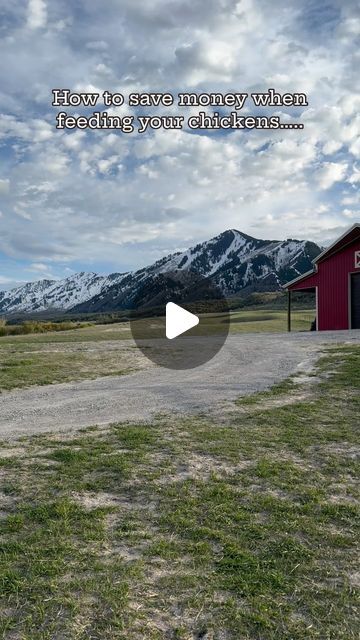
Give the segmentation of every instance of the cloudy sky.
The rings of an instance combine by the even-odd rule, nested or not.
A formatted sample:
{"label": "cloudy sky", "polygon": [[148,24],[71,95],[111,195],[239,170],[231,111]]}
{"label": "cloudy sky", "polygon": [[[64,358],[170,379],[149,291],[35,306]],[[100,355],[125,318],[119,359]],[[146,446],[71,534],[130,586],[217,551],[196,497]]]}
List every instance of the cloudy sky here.
{"label": "cloudy sky", "polygon": [[[181,249],[233,227],[256,237],[275,239],[290,237],[309,238],[324,245],[360,218],[360,87],[360,17],[358,0],[105,0],[6,0],[0,5],[0,288],[8,288],[18,282],[48,277],[61,278],[81,269],[104,272],[129,270],[142,266],[174,250]],[[53,88],[67,88],[74,91],[114,91],[123,93],[153,91],[239,92],[266,91],[270,86],[281,92],[306,92],[310,106],[296,110],[282,109],[283,116],[305,123],[303,131],[235,131],[228,134],[201,135],[187,131],[126,134],[108,131],[56,131],[54,123],[57,110],[51,106]],[[137,115],[128,108],[123,113]]]}

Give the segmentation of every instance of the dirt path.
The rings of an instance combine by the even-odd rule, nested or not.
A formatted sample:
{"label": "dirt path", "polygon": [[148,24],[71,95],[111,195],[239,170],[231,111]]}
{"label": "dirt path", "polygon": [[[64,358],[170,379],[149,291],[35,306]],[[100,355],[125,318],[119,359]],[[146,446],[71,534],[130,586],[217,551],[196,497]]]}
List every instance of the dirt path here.
{"label": "dirt path", "polygon": [[237,397],[262,390],[287,377],[298,368],[307,369],[316,359],[324,344],[340,342],[360,342],[360,331],[353,332],[272,334],[244,334],[230,337],[221,351],[212,361],[197,369],[185,371],[172,371],[160,368],[153,368],[127,376],[101,378],[97,380],[62,384],[11,391],[0,395],[0,437],[8,438],[49,431],[72,430],[88,426],[120,421],[136,421],[149,420],[158,413],[187,413],[217,410],[225,403],[233,402]]}

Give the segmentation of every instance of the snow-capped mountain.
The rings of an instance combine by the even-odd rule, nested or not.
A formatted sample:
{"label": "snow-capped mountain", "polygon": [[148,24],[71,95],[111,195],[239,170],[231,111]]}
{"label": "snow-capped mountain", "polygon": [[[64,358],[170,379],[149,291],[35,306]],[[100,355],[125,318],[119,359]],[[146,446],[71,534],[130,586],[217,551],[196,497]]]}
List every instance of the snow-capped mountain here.
{"label": "snow-capped mountain", "polygon": [[0,294],[0,313],[14,313],[44,311],[52,309],[80,312],[104,312],[119,309],[128,309],[139,303],[138,294],[144,287],[152,293],[154,301],[158,299],[157,293],[167,284],[167,276],[182,272],[188,275],[188,287],[191,280],[191,272],[210,278],[220,287],[224,294],[229,296],[254,291],[271,291],[280,289],[281,285],[310,269],[312,265],[312,261],[322,250],[313,242],[293,240],[269,241],[256,239],[236,230],[229,230],[188,250],[169,255],[149,266],[133,272],[123,274],[115,273],[106,277],[83,272],[60,281],[44,280],[28,284]]}
{"label": "snow-capped mountain", "polygon": [[29,283],[11,290],[10,291],[0,292],[0,313],[21,313],[38,312],[50,310],[68,310],[80,303],[83,303],[119,282],[127,275],[115,273],[106,277],[91,273],[80,272],[69,277],[63,280],[43,280]]}
{"label": "snow-capped mountain", "polygon": [[85,303],[75,306],[74,311],[85,312],[100,312],[121,309],[127,309],[139,304],[138,291],[152,290],[154,302],[160,298],[155,293],[167,285],[162,276],[173,274],[180,271],[191,273],[193,272],[212,279],[227,296],[255,291],[270,291],[279,290],[282,284],[309,270],[312,266],[312,261],[322,250],[313,242],[292,240],[280,241],[266,241],[253,238],[236,230],[229,230],[208,241],[201,243],[186,251],[170,255],[145,268],[128,274],[119,282],[101,292]]}
{"label": "snow-capped mountain", "polygon": [[293,278],[303,273],[311,268],[311,261],[322,251],[316,244],[306,241],[291,240],[281,241],[272,241],[258,240],[236,230],[229,230],[206,242],[200,244],[182,253],[174,254],[154,264],[152,270],[163,272],[181,269],[190,269],[206,277],[211,277],[221,288],[224,293],[230,295],[248,287],[262,288],[260,280],[274,279],[277,284],[276,288]]}

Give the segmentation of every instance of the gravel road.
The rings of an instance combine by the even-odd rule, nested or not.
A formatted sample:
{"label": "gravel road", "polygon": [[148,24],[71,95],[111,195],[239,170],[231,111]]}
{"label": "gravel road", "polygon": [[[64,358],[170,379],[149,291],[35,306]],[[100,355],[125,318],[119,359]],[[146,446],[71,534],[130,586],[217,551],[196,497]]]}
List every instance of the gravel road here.
{"label": "gravel road", "polygon": [[0,394],[0,437],[9,438],[44,432],[73,430],[92,425],[104,425],[112,422],[149,420],[155,415],[161,413],[191,413],[217,410],[221,407],[234,401],[237,397],[262,390],[287,377],[299,368],[304,371],[313,364],[325,344],[352,342],[360,343],[360,331],[341,332],[275,334],[243,334],[230,336],[221,351],[209,363],[193,370],[177,371],[153,367],[128,376],[100,378],[96,380],[61,384],[11,391]]}

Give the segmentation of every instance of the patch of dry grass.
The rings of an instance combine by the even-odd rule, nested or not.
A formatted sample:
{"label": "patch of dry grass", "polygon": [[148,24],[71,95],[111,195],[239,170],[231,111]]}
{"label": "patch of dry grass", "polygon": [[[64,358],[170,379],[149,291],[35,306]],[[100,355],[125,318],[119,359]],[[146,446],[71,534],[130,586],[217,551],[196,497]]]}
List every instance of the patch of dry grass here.
{"label": "patch of dry grass", "polygon": [[66,341],[53,343],[49,342],[44,344],[22,343],[15,347],[11,344],[0,344],[0,389],[6,390],[33,385],[42,385],[96,378],[106,376],[125,375],[153,365],[130,341],[73,343]]}

